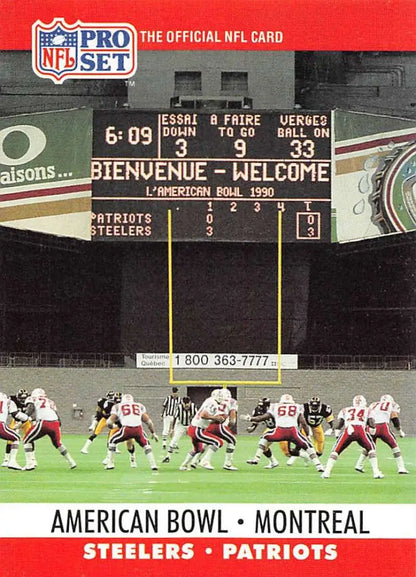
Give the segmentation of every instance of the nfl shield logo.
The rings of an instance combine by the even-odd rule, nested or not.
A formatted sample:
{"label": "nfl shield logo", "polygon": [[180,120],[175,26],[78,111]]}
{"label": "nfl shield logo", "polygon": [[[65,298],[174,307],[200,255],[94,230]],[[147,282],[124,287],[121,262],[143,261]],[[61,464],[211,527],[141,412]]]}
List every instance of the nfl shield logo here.
{"label": "nfl shield logo", "polygon": [[48,27],[37,21],[34,27],[35,43],[33,53],[33,63],[35,72],[40,76],[52,78],[57,83],[62,83],[65,77],[77,68],[78,54],[78,34],[76,30],[76,26],[71,28],[62,20],[56,20]]}
{"label": "nfl shield logo", "polygon": [[137,65],[137,31],[132,25],[125,23],[84,23],[79,21],[72,25],[67,25],[64,19],[56,18],[49,24],[45,24],[40,21],[35,22],[32,27],[32,69],[38,76],[51,79],[57,84],[63,83],[66,78],[120,78],[125,79],[134,75]]}

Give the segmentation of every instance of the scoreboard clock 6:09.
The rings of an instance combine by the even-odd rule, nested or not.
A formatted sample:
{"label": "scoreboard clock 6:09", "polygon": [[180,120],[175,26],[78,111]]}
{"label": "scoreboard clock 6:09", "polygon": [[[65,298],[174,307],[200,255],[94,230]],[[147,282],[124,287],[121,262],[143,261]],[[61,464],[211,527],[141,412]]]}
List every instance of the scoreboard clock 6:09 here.
{"label": "scoreboard clock 6:09", "polygon": [[167,211],[172,210],[173,240],[272,242],[276,240],[277,211],[283,212],[283,242],[330,242],[331,166],[331,114],[324,112],[302,111],[198,112],[122,110],[123,111],[94,111],[92,174],[93,193],[92,240],[132,241],[137,240],[165,241],[167,237]]}

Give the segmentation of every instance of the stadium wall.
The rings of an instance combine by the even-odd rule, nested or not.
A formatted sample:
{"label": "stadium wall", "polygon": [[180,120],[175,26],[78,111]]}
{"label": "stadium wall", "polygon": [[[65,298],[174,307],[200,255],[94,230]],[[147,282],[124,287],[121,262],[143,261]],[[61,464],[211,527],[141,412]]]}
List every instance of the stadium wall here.
{"label": "stadium wall", "polygon": [[[80,369],[15,367],[17,368],[0,368],[1,389],[8,394],[14,393],[22,386],[30,391],[36,387],[42,387],[57,404],[63,425],[63,433],[83,433],[87,436],[91,417],[94,412],[97,399],[111,389],[133,394],[135,398],[144,404],[155,423],[157,432],[161,432],[160,414],[163,401],[170,389],[168,370],[138,369]],[[246,386],[238,384],[237,393],[240,414],[250,413],[260,397],[267,396],[273,401],[278,399],[282,393],[288,392],[293,395],[296,401],[303,402],[314,395],[319,395],[323,401],[331,405],[335,414],[342,408],[350,404],[353,396],[357,394],[363,394],[369,402],[379,399],[382,394],[390,393],[402,407],[401,418],[403,428],[407,435],[416,436],[416,423],[413,417],[416,413],[416,382],[413,371],[403,371],[327,370],[323,371],[301,370],[282,371],[282,380],[284,384],[267,387],[258,385]],[[205,378],[220,379],[224,378],[224,373],[206,370],[203,376],[196,370],[182,370],[174,373],[175,380],[184,379],[188,380]],[[242,379],[253,380],[253,370],[227,373],[229,379]],[[188,393],[192,398],[192,391],[185,385],[179,385],[181,397]],[[261,379],[276,379],[274,372],[263,371]],[[79,419],[79,411],[74,412],[74,405],[83,411],[83,417]],[[243,433],[245,429],[244,423],[239,422],[239,432]]]}
{"label": "stadium wall", "polygon": [[[175,352],[210,352],[271,353],[276,350],[277,312],[277,250],[274,244],[246,243],[175,243],[173,247],[173,316]],[[139,352],[168,352],[167,248],[165,244],[159,243],[140,247],[129,245],[123,253],[120,325],[121,350]],[[285,245],[284,252],[282,308],[283,312],[282,350],[288,353],[297,353],[305,340],[307,331],[310,263],[310,247]]]}

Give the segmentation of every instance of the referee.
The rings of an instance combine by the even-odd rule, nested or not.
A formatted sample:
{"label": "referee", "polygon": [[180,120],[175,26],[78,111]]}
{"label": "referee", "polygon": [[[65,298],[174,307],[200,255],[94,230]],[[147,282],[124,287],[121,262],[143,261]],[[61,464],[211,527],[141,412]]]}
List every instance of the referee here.
{"label": "referee", "polygon": [[186,433],[192,419],[197,411],[197,407],[191,400],[189,397],[185,396],[176,408],[174,416],[173,429],[173,436],[168,449],[167,455],[163,458],[162,463],[168,463],[170,460],[170,456],[178,446],[179,439]]}
{"label": "referee", "polygon": [[166,449],[167,440],[173,424],[174,416],[176,410],[181,400],[179,396],[178,389],[177,387],[173,387],[170,395],[166,397],[163,403],[163,408],[162,412],[161,417],[163,421],[162,440],[162,448]]}

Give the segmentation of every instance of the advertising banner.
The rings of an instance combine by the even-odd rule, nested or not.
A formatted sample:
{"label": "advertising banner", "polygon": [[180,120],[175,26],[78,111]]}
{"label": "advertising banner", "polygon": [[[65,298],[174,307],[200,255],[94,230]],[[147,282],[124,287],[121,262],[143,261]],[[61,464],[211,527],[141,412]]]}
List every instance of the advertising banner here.
{"label": "advertising banner", "polygon": [[65,111],[23,115],[0,118],[0,225],[5,226],[86,240],[90,240],[91,192],[90,163],[92,140],[92,112],[88,110],[65,110]]}
{"label": "advertising banner", "polygon": [[335,174],[332,195],[333,217],[333,233],[337,242],[344,242],[377,237],[389,234],[410,232],[416,230],[415,157],[416,121],[364,113],[336,110],[335,115]]}

